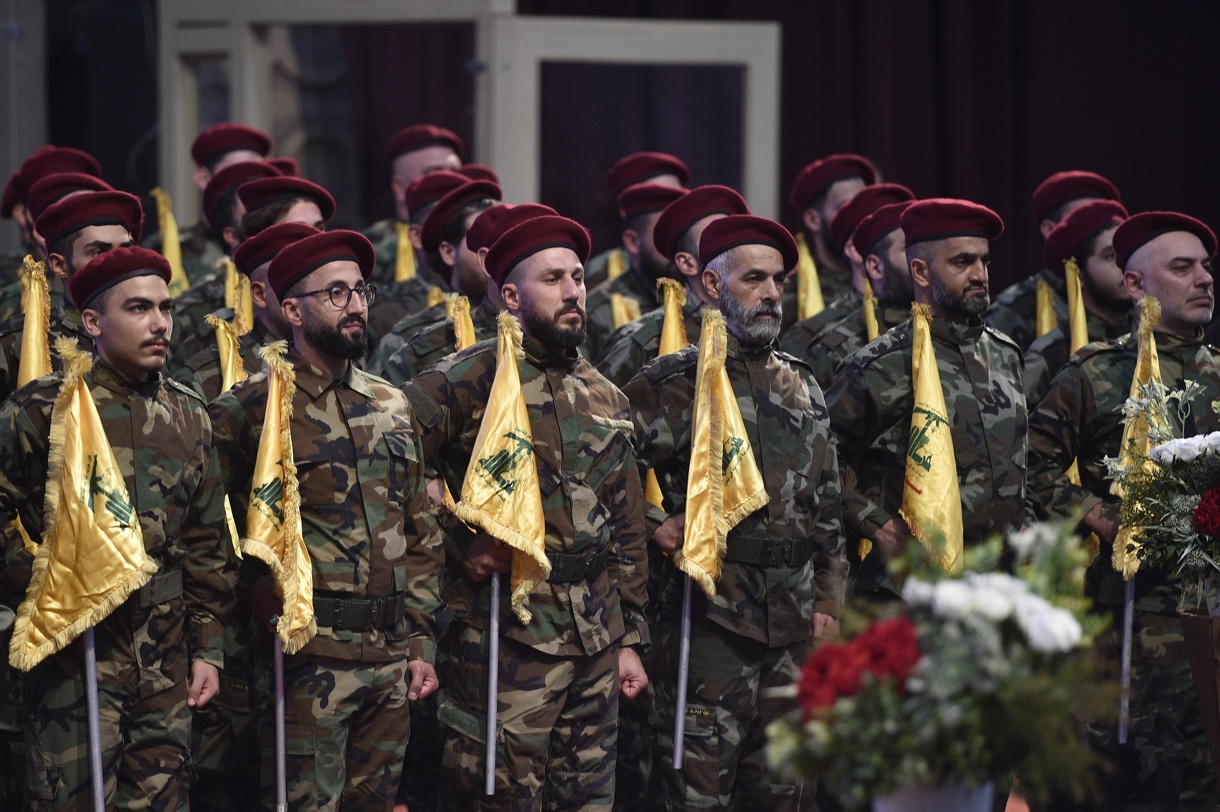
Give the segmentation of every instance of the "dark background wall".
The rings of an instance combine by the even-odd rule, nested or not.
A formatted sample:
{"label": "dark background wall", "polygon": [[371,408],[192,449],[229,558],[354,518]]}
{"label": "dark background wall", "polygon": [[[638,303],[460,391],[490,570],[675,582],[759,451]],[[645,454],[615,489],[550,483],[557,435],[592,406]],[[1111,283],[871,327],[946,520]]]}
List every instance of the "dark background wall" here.
{"label": "dark background wall", "polygon": [[[1220,97],[1219,4],[1211,0],[985,0],[517,0],[521,14],[668,19],[779,20],[783,26],[781,184],[785,189],[802,165],[830,152],[855,151],[870,156],[890,180],[905,183],[921,196],[963,196],[994,207],[1004,218],[1009,230],[994,246],[996,287],[1040,267],[1040,245],[1027,203],[1033,188],[1048,173],[1069,168],[1092,169],[1115,180],[1131,210],[1180,209],[1220,227],[1220,201],[1212,190],[1220,171],[1216,101]],[[580,213],[604,243],[615,233],[614,210],[599,176],[609,156],[647,147],[686,151],[698,182],[733,182],[741,144],[714,130],[717,95],[735,81],[730,71],[692,83],[689,76],[652,81],[614,71],[545,70],[543,141],[555,153],[543,161],[543,200]],[[50,141],[88,149],[100,158],[108,181],[141,193],[156,183],[155,7],[151,0],[47,0]],[[473,30],[467,25],[344,27],[348,107],[355,150],[353,203],[340,216],[347,224],[370,220],[388,212],[384,142],[397,127],[424,120],[441,123],[470,138],[473,132]],[[785,220],[794,227],[797,214],[785,208]]]}

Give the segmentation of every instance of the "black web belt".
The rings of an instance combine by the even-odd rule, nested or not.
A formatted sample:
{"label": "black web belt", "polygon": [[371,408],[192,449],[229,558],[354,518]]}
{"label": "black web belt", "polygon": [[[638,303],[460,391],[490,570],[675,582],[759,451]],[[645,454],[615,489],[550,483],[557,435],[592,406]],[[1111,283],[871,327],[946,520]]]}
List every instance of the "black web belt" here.
{"label": "black web belt", "polygon": [[404,594],[393,595],[376,598],[341,598],[315,595],[313,602],[315,617],[318,625],[336,630],[347,630],[356,631],[393,629],[404,617]]}
{"label": "black web belt", "polygon": [[727,540],[727,548],[724,560],[732,562],[765,567],[786,567],[793,568],[802,566],[810,560],[816,547],[812,538],[785,539],[766,537],[730,535]]}
{"label": "black web belt", "polygon": [[598,553],[589,555],[577,554],[547,553],[547,557],[551,564],[551,572],[547,579],[551,583],[566,583],[590,580],[600,573],[606,566],[608,550],[604,549]]}
{"label": "black web belt", "polygon": [[183,578],[181,569],[155,574],[149,581],[135,593],[138,608],[147,608],[168,602],[183,595]]}

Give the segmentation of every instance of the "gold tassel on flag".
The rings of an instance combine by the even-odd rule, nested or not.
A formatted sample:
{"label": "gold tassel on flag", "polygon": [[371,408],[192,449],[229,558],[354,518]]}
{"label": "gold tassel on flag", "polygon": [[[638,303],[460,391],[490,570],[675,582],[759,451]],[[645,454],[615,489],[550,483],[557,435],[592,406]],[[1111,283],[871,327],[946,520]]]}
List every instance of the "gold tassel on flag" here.
{"label": "gold tassel on flag", "polygon": [[607,280],[612,280],[620,276],[624,273],[626,266],[623,249],[617,248],[611,250],[608,256],[607,269]]}
{"label": "gold tassel on flag", "polygon": [[[676,352],[689,345],[683,313],[683,308],[686,302],[686,290],[684,285],[675,279],[663,278],[656,282],[662,294],[663,319],[659,342],[658,357]],[[663,494],[654,471],[650,469],[646,472],[644,486],[645,498],[648,503],[660,508],[663,503]]]}
{"label": "gold tassel on flag", "polygon": [[862,306],[862,312],[865,323],[867,339],[870,343],[879,336],[879,327],[876,316],[877,300],[869,278],[864,279],[864,290]]}
{"label": "gold tassel on flag", "polygon": [[611,316],[613,329],[617,330],[629,323],[639,319],[641,315],[640,307],[638,302],[618,293],[611,293]]}
{"label": "gold tassel on flag", "polygon": [[168,284],[170,294],[175,297],[183,294],[190,287],[190,281],[185,271],[182,259],[179,229],[173,212],[170,196],[160,188],[154,188],[150,194],[156,204],[158,221],[162,244],[161,251],[171,268],[171,278]]}
{"label": "gold tassel on flag", "polygon": [[503,312],[498,316],[498,340],[495,375],[463,484],[460,502],[455,506],[454,513],[459,519],[479,528],[513,548],[511,578],[511,606],[522,624],[530,623],[529,593],[549,575],[551,567],[545,553],[545,518],[528,413],[521,387],[517,362],[523,358],[521,328],[511,313]]}
{"label": "gold tassel on flag", "polygon": [[292,654],[304,647],[318,633],[313,607],[312,559],[304,541],[300,513],[300,501],[291,430],[295,374],[291,364],[285,359],[287,344],[281,341],[258,348],[269,378],[266,409],[252,478],[245,533],[240,543],[245,553],[265,562],[272,571],[283,606],[277,628],[285,653]]}
{"label": "gold tassel on flag", "polygon": [[51,374],[49,337],[50,323],[50,305],[48,285],[45,273],[45,263],[33,261],[32,256],[26,255],[20,275],[26,295],[23,303],[24,321],[17,378],[17,385],[21,386],[35,379]]}
{"label": "gold tassel on flag", "polygon": [[[930,323],[932,316],[928,305],[916,304],[912,306],[912,373],[913,411],[906,455],[903,498],[900,513],[916,539],[936,555],[941,567],[948,573],[959,573],[963,563],[964,534],[959,484],[949,417],[931,340]],[[943,536],[944,548],[934,551],[930,545],[937,531]]]}
{"label": "gold tassel on flag", "polygon": [[471,316],[469,299],[465,296],[456,296],[453,304],[452,311],[448,317],[452,319],[455,336],[455,352],[459,352],[472,346],[477,341]]}
{"label": "gold tassel on flag", "polygon": [[798,298],[798,321],[802,321],[820,313],[826,307],[816,265],[803,232],[796,236],[798,251],[797,274]]}
{"label": "gold tassel on flag", "polygon": [[1039,277],[1036,288],[1036,296],[1035,337],[1040,337],[1052,331],[1057,325],[1054,309],[1054,298],[1052,290],[1046,281]]}
{"label": "gold tassel on flag", "polygon": [[752,513],[767,504],[768,496],[725,366],[727,351],[727,335],[722,313],[709,310],[704,313],[694,396],[683,547],[674,559],[675,564],[696,582],[709,598],[715,595],[730,530]]}
{"label": "gold tassel on flag", "polygon": [[396,221],[396,232],[397,244],[394,275],[395,282],[404,282],[416,276],[416,270],[414,250],[409,237],[409,224],[401,221]]}
{"label": "gold tassel on flag", "polygon": [[[1159,362],[1154,330],[1160,319],[1161,309],[1158,300],[1146,294],[1139,300],[1140,318],[1138,329],[1138,347],[1136,365],[1129,391],[1129,398],[1141,398],[1161,382]],[[1138,464],[1151,471],[1156,470],[1157,464],[1149,459],[1150,435],[1154,429],[1164,433],[1168,428],[1168,420],[1164,409],[1160,408],[1137,413],[1125,419],[1118,466],[1122,470],[1129,470]],[[1139,569],[1139,540],[1142,535],[1141,528],[1121,525],[1113,546],[1113,567],[1129,581]],[[1111,494],[1120,498],[1125,494],[1117,479],[1111,485]]]}
{"label": "gold tassel on flag", "polygon": [[45,490],[43,538],[35,556],[32,579],[18,613],[10,646],[10,663],[25,672],[63,648],[89,628],[100,622],[150,580],[158,565],[146,555],[138,517],[84,376],[91,370],[91,357],[67,337],[56,341],[56,352],[65,364],[64,379],[53,408],[49,440],[48,475]]}

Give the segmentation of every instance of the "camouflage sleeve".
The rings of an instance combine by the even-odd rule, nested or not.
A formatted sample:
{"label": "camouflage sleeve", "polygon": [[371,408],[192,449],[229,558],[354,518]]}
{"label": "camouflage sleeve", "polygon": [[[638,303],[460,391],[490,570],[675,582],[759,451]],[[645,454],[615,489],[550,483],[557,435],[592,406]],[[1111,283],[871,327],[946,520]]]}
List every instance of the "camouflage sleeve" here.
{"label": "camouflage sleeve", "polygon": [[1052,372],[1045,357],[1039,347],[1039,341],[1035,343],[1025,355],[1025,365],[1023,381],[1025,395],[1028,403],[1035,403],[1045,391],[1051,378]]}
{"label": "camouflage sleeve", "polygon": [[833,433],[828,432],[826,454],[818,489],[819,497],[819,509],[817,525],[814,530],[815,549],[813,558],[815,569],[815,612],[839,617],[845,600],[847,571],[846,544],[843,525],[840,468],[836,440]]}
{"label": "camouflage sleeve", "polygon": [[[642,372],[634,376],[622,389],[630,402],[635,435],[635,449],[641,477],[646,470],[663,468],[678,454],[674,428],[670,423],[665,384],[656,382]],[[650,525],[660,525],[669,515],[683,512],[685,492],[678,494],[669,482],[661,482],[666,509],[645,503],[645,515]]]}
{"label": "camouflage sleeve", "polygon": [[612,578],[618,587],[626,630],[622,646],[647,645],[650,641],[645,615],[645,608],[648,598],[648,533],[645,526],[643,510],[645,503],[639,471],[629,442],[622,442],[622,455],[616,460],[607,460],[613,465],[612,472],[599,487],[599,500],[610,506],[610,533],[611,543],[608,567]]}
{"label": "camouflage sleeve", "polygon": [[218,474],[221,480],[221,487],[224,492],[238,497],[244,502],[244,495],[249,493],[258,441],[245,408],[233,390],[223,393],[210,403],[208,410],[213,426],[213,445],[218,461]]}
{"label": "camouflage sleeve", "polygon": [[442,538],[436,519],[436,510],[427,494],[421,442],[417,435],[414,439],[415,459],[407,479],[412,484],[413,492],[404,495],[404,531],[408,544],[406,557],[405,610],[408,627],[412,630],[408,655],[411,660],[423,660],[434,665],[436,661],[436,618],[442,608],[439,573],[442,565]]}
{"label": "camouflage sleeve", "polygon": [[1031,413],[1028,426],[1029,448],[1028,486],[1031,499],[1046,515],[1062,518],[1082,516],[1104,500],[1084,487],[1072,484],[1067,478],[1067,471],[1086,446],[1088,427],[1097,411],[1089,376],[1079,363],[1073,361],[1061,370]]}
{"label": "camouflage sleeve", "polygon": [[24,540],[13,523],[18,517],[27,531],[35,540],[41,536],[48,451],[46,438],[49,432],[51,401],[43,402],[39,408],[18,397],[10,397],[0,408],[0,541],[3,545],[3,577],[0,581],[0,602],[15,607],[23,600],[32,574],[33,554],[25,548]]}
{"label": "camouflage sleeve", "polygon": [[407,343],[405,337],[396,332],[393,327],[383,334],[377,344],[369,360],[365,365],[365,370],[372,374],[385,378],[396,384],[402,383],[406,379],[400,378],[396,380],[388,377],[387,373],[389,360]]}
{"label": "camouflage sleeve", "polygon": [[642,368],[650,358],[645,348],[634,338],[639,329],[639,321],[625,326],[615,333],[603,349],[596,363],[599,372],[617,386],[622,387],[628,379]]}
{"label": "camouflage sleeve", "polygon": [[861,457],[868,452],[872,442],[880,435],[881,407],[875,390],[870,383],[866,369],[857,363],[849,362],[840,367],[826,396],[831,428],[837,442],[841,469],[845,472],[842,482],[843,520],[853,535],[870,536],[893,517],[883,507],[880,494],[873,488],[859,482],[856,469]]}

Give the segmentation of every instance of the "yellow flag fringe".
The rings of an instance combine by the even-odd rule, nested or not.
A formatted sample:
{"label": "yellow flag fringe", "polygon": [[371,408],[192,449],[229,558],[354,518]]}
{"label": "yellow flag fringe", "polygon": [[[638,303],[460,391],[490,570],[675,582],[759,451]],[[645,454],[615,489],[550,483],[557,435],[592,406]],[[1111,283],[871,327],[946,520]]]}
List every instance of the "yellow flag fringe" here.
{"label": "yellow flag fringe", "polygon": [[401,221],[396,221],[396,234],[397,242],[394,275],[395,282],[404,282],[416,276],[416,271],[414,250],[409,238],[409,224]]}
{"label": "yellow flag fringe", "polygon": [[455,334],[455,352],[459,352],[472,346],[477,341],[471,315],[471,308],[469,299],[465,296],[457,296],[454,301],[452,312],[449,316],[452,320]]}
{"label": "yellow flag fringe", "polygon": [[803,232],[796,236],[798,252],[797,273],[798,295],[798,320],[804,320],[820,313],[825,307],[824,298],[816,265]]}
{"label": "yellow flag fringe", "polygon": [[48,285],[45,273],[45,263],[35,261],[32,256],[26,255],[19,275],[24,287],[23,310],[25,314],[16,385],[21,386],[40,377],[48,375],[52,373],[49,339],[50,317],[50,302]]}
{"label": "yellow flag fringe", "polygon": [[150,194],[156,204],[158,221],[162,244],[161,252],[171,267],[171,278],[168,286],[171,296],[180,296],[191,286],[182,261],[179,229],[173,213],[171,200],[168,194],[158,187],[153,189]]}
{"label": "yellow flag fringe", "polygon": [[1053,293],[1048,283],[1039,277],[1036,284],[1036,302],[1035,331],[1036,337],[1040,337],[1052,331],[1057,325],[1054,309],[1054,300]]}
{"label": "yellow flag fringe", "polygon": [[879,336],[879,327],[876,314],[877,299],[869,279],[865,277],[862,312],[865,323],[867,339],[870,343]]}

